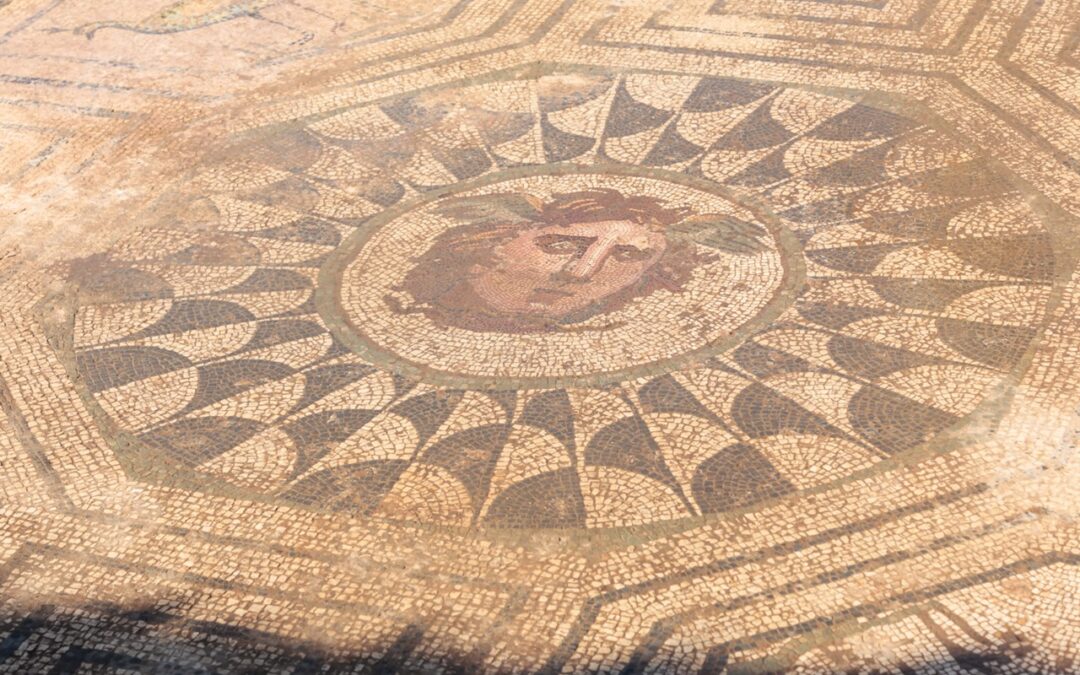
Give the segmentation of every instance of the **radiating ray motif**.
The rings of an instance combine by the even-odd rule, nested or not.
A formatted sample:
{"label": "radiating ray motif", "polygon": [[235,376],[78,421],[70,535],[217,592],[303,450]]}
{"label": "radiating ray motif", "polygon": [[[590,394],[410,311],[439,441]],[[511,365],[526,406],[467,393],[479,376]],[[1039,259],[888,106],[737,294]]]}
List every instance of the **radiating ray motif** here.
{"label": "radiating ray motif", "polygon": [[0,224],[0,669],[6,672],[801,673],[1068,673],[1080,671],[1080,273],[1080,2],[1028,0],[362,0],[0,0],[0,193],[9,212]]}
{"label": "radiating ray motif", "polygon": [[[1019,185],[959,139],[915,118],[862,101],[777,85],[725,78],[569,71],[537,78],[503,80],[405,95],[279,129],[242,159],[203,169],[188,188],[190,213],[196,204],[212,226],[180,232],[163,222],[120,244],[110,254],[76,262],[68,271],[76,303],[71,333],[78,379],[102,419],[134,441],[122,447],[135,471],[162,461],[215,489],[327,511],[458,526],[589,528],[627,526],[732,511],[831,483],[919,449],[978,409],[1024,357],[1043,319],[1056,264],[1048,233]],[[738,226],[708,220],[689,229],[691,245],[742,257],[750,270],[737,291],[764,301],[784,296],[773,315],[740,321],[714,350],[691,359],[659,358],[644,371],[625,372],[614,355],[608,369],[567,380],[553,364],[537,364],[538,378],[514,371],[479,382],[442,379],[359,349],[342,337],[348,309],[325,301],[342,282],[332,263],[358,232],[379,231],[411,245],[395,221],[463,186],[494,190],[502,180],[591,173],[633,188],[633,180],[701,185],[762,208]],[[657,326],[635,318],[636,299],[624,311],[627,330],[647,334]],[[790,239],[765,248],[765,220]],[[727,290],[714,288],[693,302],[723,302]],[[347,319],[364,329],[365,316]]]}

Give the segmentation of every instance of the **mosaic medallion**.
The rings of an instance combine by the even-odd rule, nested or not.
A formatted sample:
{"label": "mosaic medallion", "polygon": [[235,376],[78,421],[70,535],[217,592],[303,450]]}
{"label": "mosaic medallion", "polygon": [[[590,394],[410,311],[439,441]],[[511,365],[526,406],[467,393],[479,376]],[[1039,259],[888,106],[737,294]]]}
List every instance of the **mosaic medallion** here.
{"label": "mosaic medallion", "polygon": [[734,79],[575,71],[519,77],[395,97],[239,139],[225,161],[201,167],[146,219],[154,225],[106,255],[72,264],[67,331],[74,371],[130,471],[150,481],[160,465],[182,472],[199,489],[374,517],[457,526],[600,527],[639,525],[741,509],[897,465],[886,460],[944,448],[977,408],[992,416],[996,388],[1014,374],[1042,323],[1055,267],[1048,236],[1026,193],[1008,176],[932,123],[842,96]]}
{"label": "mosaic medallion", "polygon": [[342,249],[346,253],[324,278],[324,288],[336,288],[343,315],[350,327],[341,338],[372,359],[393,362],[395,370],[440,383],[518,389],[524,384],[563,385],[620,381],[632,373],[660,372],[724,348],[776,298],[786,274],[775,236],[760,223],[776,223],[727,197],[646,176],[619,175],[614,167],[610,170],[537,175],[491,182],[484,187],[459,192],[361,228]]}

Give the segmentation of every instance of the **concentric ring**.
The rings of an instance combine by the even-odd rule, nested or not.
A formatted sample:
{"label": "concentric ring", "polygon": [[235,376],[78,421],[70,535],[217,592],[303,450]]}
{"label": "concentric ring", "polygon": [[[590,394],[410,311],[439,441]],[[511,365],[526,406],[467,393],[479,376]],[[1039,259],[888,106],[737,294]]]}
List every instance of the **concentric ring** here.
{"label": "concentric ring", "polygon": [[[359,228],[332,256],[320,274],[318,302],[323,318],[339,339],[366,359],[402,374],[442,386],[508,389],[539,387],[593,386],[667,372],[724,351],[780,314],[794,300],[805,274],[797,240],[767,210],[714,184],[667,172],[633,170],[624,166],[575,168],[514,170],[488,176],[381,215]],[[743,256],[709,251],[710,261],[695,271],[688,290],[660,295],[562,332],[548,330],[540,334],[485,333],[435,325],[428,317],[391,312],[386,302],[421,252],[454,222],[428,215],[433,207],[450,198],[510,190],[547,195],[579,189],[612,189],[616,186],[629,194],[650,196],[676,204],[692,204],[700,212],[721,212],[763,225],[769,233],[761,250]]]}
{"label": "concentric ring", "polygon": [[[408,522],[504,528],[594,528],[642,525],[743,509],[897,466],[894,460],[948,448],[949,431],[958,431],[1024,364],[1052,297],[1057,264],[1042,214],[1021,184],[934,123],[841,96],[735,79],[577,71],[536,78],[525,76],[400,96],[271,130],[232,151],[226,162],[200,168],[160,221],[108,253],[70,266],[72,314],[57,342],[72,345],[73,374],[128,467],[142,479],[154,481],[163,465],[205,491]],[[605,278],[579,271],[576,290],[543,286],[572,299],[530,301],[547,271],[558,281],[571,269],[551,260],[604,259],[619,246],[628,261]],[[453,276],[425,277],[433,260],[453,264],[438,245],[487,242],[492,232],[498,241]],[[468,283],[469,296],[424,295],[434,278]],[[493,200],[515,206],[517,220],[483,220]],[[600,219],[574,216],[582,201],[613,209]],[[562,242],[549,252],[539,234]]]}

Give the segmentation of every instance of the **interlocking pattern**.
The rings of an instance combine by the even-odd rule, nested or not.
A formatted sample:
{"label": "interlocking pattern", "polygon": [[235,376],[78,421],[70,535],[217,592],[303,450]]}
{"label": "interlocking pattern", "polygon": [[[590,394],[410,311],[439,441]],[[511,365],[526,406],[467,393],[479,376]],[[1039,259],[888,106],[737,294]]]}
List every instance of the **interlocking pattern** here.
{"label": "interlocking pattern", "polygon": [[[11,225],[0,232],[0,506],[1,667],[16,672],[73,670],[615,672],[1070,672],[1080,667],[1077,429],[1080,335],[1076,283],[1080,124],[1075,2],[961,0],[602,2],[598,0],[443,0],[430,3],[148,0],[117,6],[63,0],[0,5],[0,149]],[[537,282],[550,259],[579,261]]]}

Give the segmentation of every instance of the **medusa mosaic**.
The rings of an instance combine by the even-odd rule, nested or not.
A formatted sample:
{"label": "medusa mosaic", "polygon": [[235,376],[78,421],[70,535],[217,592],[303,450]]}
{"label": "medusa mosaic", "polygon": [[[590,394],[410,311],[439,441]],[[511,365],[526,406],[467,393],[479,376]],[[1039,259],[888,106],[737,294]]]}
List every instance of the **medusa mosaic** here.
{"label": "medusa mosaic", "polygon": [[698,263],[716,258],[716,252],[753,253],[763,248],[760,238],[767,233],[760,225],[719,214],[696,214],[690,206],[670,206],[651,196],[628,196],[609,188],[557,194],[548,200],[526,193],[501,193],[449,200],[439,211],[464,223],[441,234],[429,250],[419,256],[400,288],[410,295],[414,303],[405,306],[393,297],[387,299],[397,312],[422,312],[437,323],[474,330],[531,331],[570,329],[582,320],[621,308],[632,300],[660,289],[681,293]]}
{"label": "medusa mosaic", "polygon": [[506,378],[592,377],[628,367],[665,362],[715,345],[759,314],[775,297],[780,285],[798,281],[787,273],[770,220],[727,196],[686,184],[644,176],[584,171],[558,174],[537,173],[506,178],[434,198],[360,230],[326,274],[338,280],[338,297],[326,301],[328,312],[340,312],[352,331],[342,331],[342,338],[377,358],[388,358],[426,378],[436,373],[490,378],[485,384],[503,386]]}

